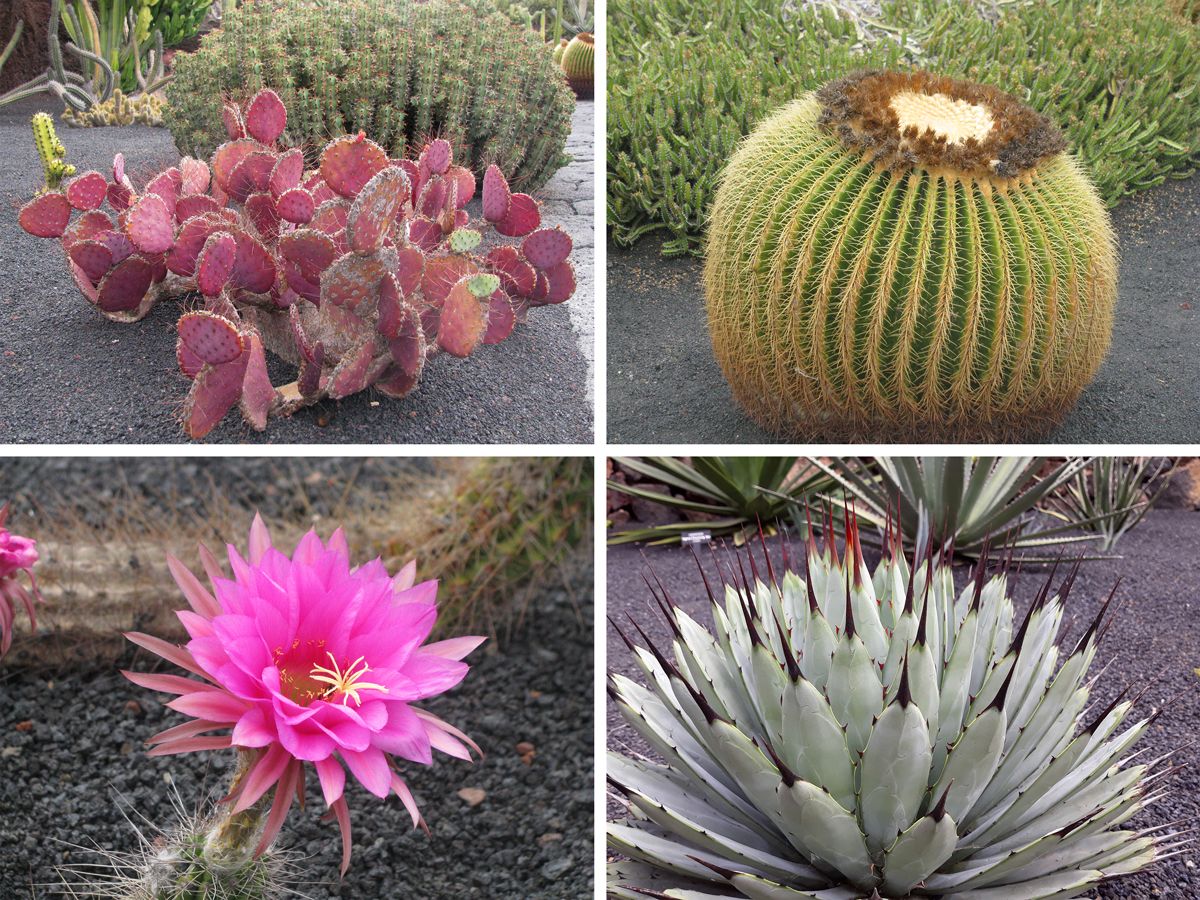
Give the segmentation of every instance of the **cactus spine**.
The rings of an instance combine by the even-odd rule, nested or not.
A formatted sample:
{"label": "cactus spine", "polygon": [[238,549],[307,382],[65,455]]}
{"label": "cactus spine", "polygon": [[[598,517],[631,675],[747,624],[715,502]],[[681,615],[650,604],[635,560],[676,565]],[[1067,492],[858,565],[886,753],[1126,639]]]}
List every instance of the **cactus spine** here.
{"label": "cactus spine", "polygon": [[592,34],[584,32],[577,35],[563,48],[561,56],[561,66],[571,88],[580,99],[591,99],[593,95],[594,38]]}
{"label": "cactus spine", "polygon": [[895,438],[1004,439],[1046,429],[1060,419],[1095,373],[1108,347],[1116,292],[1117,258],[1114,234],[1100,197],[1052,123],[996,89],[919,73],[865,73],[833,83],[780,109],[745,140],[726,168],[713,208],[704,274],[709,328],[715,354],[739,402],[764,426],[781,434]]}
{"label": "cactus spine", "polygon": [[63,178],[74,175],[76,171],[75,166],[65,162],[66,148],[57,137],[52,118],[49,114],[40,112],[33,115],[31,122],[35,146],[43,166],[45,181],[44,191],[57,190]]}

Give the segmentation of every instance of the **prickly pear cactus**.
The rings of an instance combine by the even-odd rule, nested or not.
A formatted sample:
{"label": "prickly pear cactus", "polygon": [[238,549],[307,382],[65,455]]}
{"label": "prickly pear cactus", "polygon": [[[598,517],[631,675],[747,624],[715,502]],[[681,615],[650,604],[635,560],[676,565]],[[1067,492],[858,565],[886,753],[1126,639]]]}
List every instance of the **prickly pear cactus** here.
{"label": "prickly pear cactus", "polygon": [[574,37],[561,51],[560,63],[569,85],[579,99],[592,99],[594,91],[593,83],[594,43],[593,35],[587,32],[582,32]]}
{"label": "prickly pear cactus", "polygon": [[873,72],[838,80],[778,111],[749,136],[728,164],[713,207],[704,276],[709,328],[715,353],[736,398],[763,426],[781,434],[887,440],[941,438],[1003,440],[1046,430],[1062,417],[1095,374],[1108,347],[1116,292],[1117,256],[1111,223],[1095,189],[1051,122],[1006,94],[991,88],[922,73]]}
{"label": "prickly pear cactus", "polygon": [[[448,141],[431,140],[416,159],[394,159],[362,133],[328,142],[315,169],[306,170],[303,151],[278,146],[287,122],[287,109],[274,91],[260,91],[243,109],[228,103],[223,114],[229,139],[216,150],[210,164],[187,157],[137,190],[126,173],[122,154],[115,157],[111,181],[94,170],[75,177],[58,190],[43,192],[20,211],[19,224],[33,236],[61,239],[71,273],[83,295],[108,318],[125,323],[143,318],[161,295],[201,294],[203,303],[179,319],[177,353],[181,370],[193,383],[183,410],[185,431],[194,438],[204,437],[236,404],[251,427],[263,431],[269,419],[325,398],[340,398],[373,386],[389,397],[402,398],[416,387],[426,360],[439,351],[465,358],[481,345],[504,341],[531,308],[566,301],[575,290],[571,237],[559,228],[542,228],[540,208],[531,195],[512,192],[498,167],[488,167],[482,185],[483,230],[472,227],[465,207],[477,191],[474,174],[454,162]],[[299,367],[297,380],[276,389],[269,380],[265,353],[269,350]]]}

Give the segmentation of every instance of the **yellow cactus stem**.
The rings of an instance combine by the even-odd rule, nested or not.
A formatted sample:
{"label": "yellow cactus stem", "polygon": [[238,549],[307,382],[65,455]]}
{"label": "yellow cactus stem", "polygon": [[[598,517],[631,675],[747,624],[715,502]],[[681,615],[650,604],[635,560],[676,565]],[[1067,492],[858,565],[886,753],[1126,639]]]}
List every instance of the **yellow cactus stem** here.
{"label": "yellow cactus stem", "polygon": [[57,136],[51,116],[46,113],[35,113],[31,120],[34,142],[44,169],[45,184],[41,192],[57,190],[63,178],[75,175],[76,167],[65,162],[66,149]]}
{"label": "yellow cactus stem", "polygon": [[739,403],[763,426],[783,436],[860,440],[1008,440],[1046,431],[1062,418],[1097,371],[1109,345],[1117,283],[1117,249],[1110,220],[1097,192],[1053,122],[998,89],[923,73],[865,72],[834,82],[779,109],[746,138],[726,167],[712,210],[704,274],[709,329],[714,351]]}

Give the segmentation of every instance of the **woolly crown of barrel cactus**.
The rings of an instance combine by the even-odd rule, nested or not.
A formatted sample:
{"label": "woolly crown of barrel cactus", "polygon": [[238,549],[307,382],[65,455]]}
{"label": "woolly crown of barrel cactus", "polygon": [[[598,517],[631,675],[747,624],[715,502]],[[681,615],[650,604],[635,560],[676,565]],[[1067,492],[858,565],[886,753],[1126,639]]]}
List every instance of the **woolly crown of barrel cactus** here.
{"label": "woolly crown of barrel cactus", "polygon": [[[194,438],[204,437],[236,403],[248,424],[263,431],[270,415],[285,415],[323,398],[340,398],[372,386],[391,397],[402,398],[416,387],[427,358],[440,351],[464,358],[480,345],[502,342],[531,308],[565,301],[575,290],[571,237],[559,228],[542,228],[539,204],[528,194],[512,192],[499,167],[489,166],[482,180],[482,213],[494,236],[472,227],[466,206],[477,190],[471,171],[455,164],[448,141],[429,141],[416,160],[394,159],[362,133],[333,140],[324,147],[317,170],[306,170],[303,152],[279,147],[288,112],[276,93],[264,89],[242,109],[227,103],[223,112],[229,140],[215,151],[210,165],[187,156],[137,190],[117,154],[110,182],[96,170],[77,175],[58,190],[46,190],[20,210],[19,223],[31,235],[60,239],[74,280],[85,297],[110,319],[126,323],[144,317],[162,294],[200,293],[204,303],[179,319],[178,361],[192,385],[183,410],[185,431]],[[275,389],[268,376],[265,353],[268,349],[299,367],[298,380]],[[52,130],[38,142],[57,146],[56,172],[65,154]],[[518,247],[497,239],[523,237]],[[106,201],[116,218],[99,210]]]}
{"label": "woolly crown of barrel cactus", "polygon": [[649,687],[613,674],[609,689],[624,717],[662,761],[609,753],[608,777],[629,814],[609,827],[609,848],[629,858],[610,865],[610,896],[773,900],[941,897],[956,900],[1033,900],[1079,896],[1099,881],[1142,869],[1171,850],[1161,830],[1122,830],[1119,826],[1161,795],[1165,758],[1134,763],[1128,752],[1158,713],[1120,730],[1136,701],[1120,696],[1107,708],[1089,708],[1089,670],[1103,633],[1106,604],[1074,648],[1062,653],[1056,642],[1075,571],[1053,592],[1051,575],[1016,630],[1004,572],[990,579],[982,558],[969,585],[956,594],[950,566],[931,553],[908,564],[890,527],[884,557],[872,576],[867,569],[852,516],[842,560],[832,540],[820,551],[810,530],[803,575],[786,558],[778,578],[768,555],[765,574],[748,553],[749,578],[741,556],[721,573],[725,596],[713,596],[711,630],[676,606],[663,588],[657,598],[673,634],[673,660],[646,639],[648,651],[625,639]]}
{"label": "woolly crown of barrel cactus", "polygon": [[431,133],[451,142],[455,157],[479,176],[494,162],[524,191],[536,190],[568,159],[563,151],[571,128],[573,100],[542,40],[535,32],[506,20],[491,0],[256,0],[226,5],[221,29],[206,36],[197,52],[177,54],[164,119],[182,153],[207,155],[224,139],[218,121],[222,96],[243,96],[266,86],[277,91],[293,114],[286,137],[292,145],[318,149],[328,136],[365,130],[393,157],[411,155]]}
{"label": "woolly crown of barrel cactus", "polygon": [[1095,373],[1108,347],[1116,293],[1117,255],[1111,223],[1097,193],[1053,123],[1018,101],[992,88],[923,73],[867,72],[836,81],[781,108],[745,140],[726,168],[712,211],[704,274],[708,323],[714,351],[737,400],[766,428],[788,436],[820,432],[833,437],[1006,439],[1046,430],[1063,416]]}

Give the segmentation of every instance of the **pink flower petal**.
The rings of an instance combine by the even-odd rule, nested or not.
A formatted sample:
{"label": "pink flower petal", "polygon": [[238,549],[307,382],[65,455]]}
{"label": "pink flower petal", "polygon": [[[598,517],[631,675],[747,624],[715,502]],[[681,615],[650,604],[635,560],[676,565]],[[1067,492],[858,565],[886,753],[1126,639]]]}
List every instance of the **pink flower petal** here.
{"label": "pink flower petal", "polygon": [[370,792],[381,798],[386,798],[391,789],[391,770],[382,751],[373,747],[361,752],[343,749],[340,753],[352,775]]}
{"label": "pink flower petal", "polygon": [[340,798],[330,807],[338,822],[343,846],[343,855],[340,870],[341,875],[344,876],[348,869],[350,861],[352,844],[351,837],[351,828],[348,807],[344,798]]}
{"label": "pink flower petal", "polygon": [[338,743],[321,729],[306,725],[294,727],[282,721],[277,721],[277,728],[280,742],[291,755],[302,760],[315,762],[326,759],[339,747]]}
{"label": "pink flower petal", "polygon": [[214,693],[219,693],[220,689],[214,686],[178,675],[141,673],[123,670],[121,674],[134,683],[142,687],[159,692],[180,695],[185,695],[203,691]]}
{"label": "pink flower petal", "polygon": [[472,758],[470,752],[461,742],[437,729],[429,728],[427,732],[429,741],[432,747],[450,756],[470,762]]}
{"label": "pink flower petal", "polygon": [[391,787],[400,798],[402,803],[410,814],[414,828],[422,821],[418,808],[412,795],[405,781],[396,773],[392,773]]}
{"label": "pink flower petal", "polygon": [[423,646],[420,652],[439,656],[453,660],[461,660],[484,642],[486,637],[463,636],[444,640]]}
{"label": "pink flower petal", "polygon": [[169,702],[166,706],[177,711],[194,717],[230,723],[238,721],[247,708],[246,702],[220,691],[209,691],[180,696]]}
{"label": "pink flower petal", "polygon": [[272,745],[252,766],[235,788],[237,799],[233,806],[233,813],[240,812],[252,806],[281,778],[289,764],[295,761],[278,745]]}
{"label": "pink flower petal", "polygon": [[276,739],[276,734],[269,724],[266,715],[259,706],[254,706],[244,713],[235,726],[232,735],[232,743],[239,747],[258,748],[270,745]]}
{"label": "pink flower petal", "polygon": [[255,850],[255,856],[260,856],[273,842],[277,836],[294,798],[296,779],[303,777],[301,764],[297,761],[290,760],[280,776],[271,808],[266,820],[262,836]]}
{"label": "pink flower petal", "polygon": [[386,726],[373,736],[372,743],[375,747],[387,753],[399,756],[405,759],[427,765],[432,763],[431,745],[425,725],[406,704],[388,704],[389,719]]}
{"label": "pink flower petal", "polygon": [[173,663],[178,666],[207,679],[211,680],[210,676],[202,670],[187,650],[150,635],[136,632],[129,632],[124,634],[128,640]]}
{"label": "pink flower petal", "polygon": [[168,554],[167,559],[168,569],[193,610],[199,615],[210,619],[220,614],[221,610],[216,600],[212,595],[200,582],[190,570],[174,557]]}
{"label": "pink flower petal", "polygon": [[213,632],[210,620],[190,610],[177,610],[176,615],[192,639],[212,636]]}
{"label": "pink flower petal", "polygon": [[315,761],[314,765],[317,772],[326,804],[331,807],[344,793],[345,772],[342,766],[335,757],[331,756],[325,759]]}
{"label": "pink flower petal", "polygon": [[231,738],[228,734],[220,736],[196,737],[165,742],[147,751],[147,757],[155,757],[179,754],[189,752],[226,749],[232,746]]}
{"label": "pink flower petal", "polygon": [[149,738],[145,743],[149,746],[183,737],[192,737],[205,732],[227,728],[229,723],[222,723],[203,720],[194,720],[165,730]]}
{"label": "pink flower petal", "polygon": [[249,544],[248,548],[249,562],[253,565],[260,563],[267,550],[272,549],[272,544],[270,534],[259,513],[256,512],[249,534]]}
{"label": "pink flower petal", "polygon": [[396,594],[395,599],[396,604],[411,603],[431,604],[435,603],[438,583],[436,580],[429,580]]}
{"label": "pink flower petal", "polygon": [[469,666],[464,663],[419,651],[411,656],[401,672],[415,683],[415,694],[401,698],[407,701],[425,699],[447,691],[460,683],[469,670]]}
{"label": "pink flower petal", "polygon": [[426,723],[427,730],[432,727],[445,732],[457,738],[473,749],[481,757],[485,756],[483,751],[468,735],[426,710],[413,708],[415,714]]}

